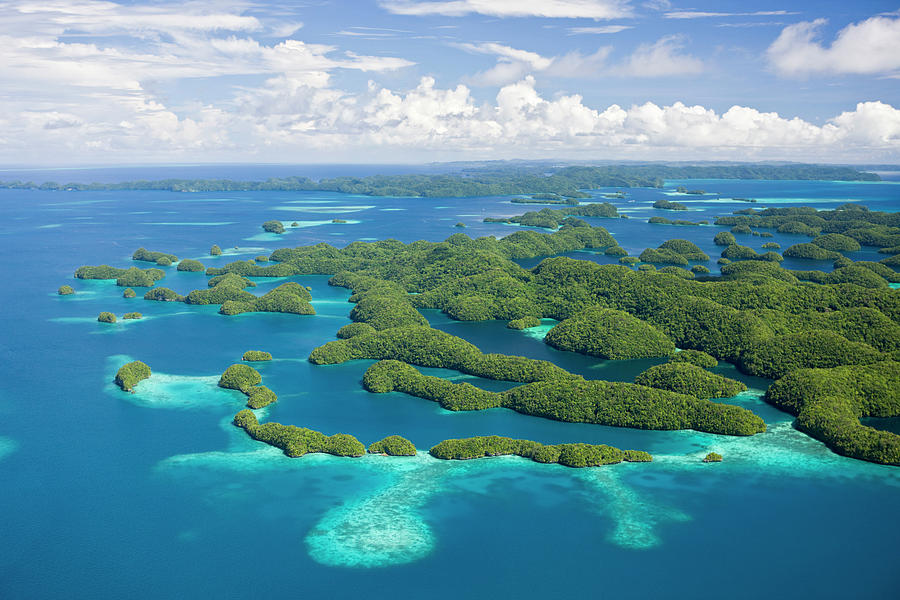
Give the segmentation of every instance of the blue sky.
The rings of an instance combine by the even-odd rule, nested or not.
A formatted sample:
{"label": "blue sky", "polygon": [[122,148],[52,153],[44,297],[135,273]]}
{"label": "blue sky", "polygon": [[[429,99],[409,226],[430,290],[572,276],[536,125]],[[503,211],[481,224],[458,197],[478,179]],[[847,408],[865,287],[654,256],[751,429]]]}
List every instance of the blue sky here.
{"label": "blue sky", "polygon": [[419,162],[493,158],[806,160],[836,162],[900,162],[900,5],[881,2],[674,2],[663,0],[324,0],[304,2],[97,2],[89,0],[24,1],[0,2],[0,161],[6,164],[92,164],[194,162]]}

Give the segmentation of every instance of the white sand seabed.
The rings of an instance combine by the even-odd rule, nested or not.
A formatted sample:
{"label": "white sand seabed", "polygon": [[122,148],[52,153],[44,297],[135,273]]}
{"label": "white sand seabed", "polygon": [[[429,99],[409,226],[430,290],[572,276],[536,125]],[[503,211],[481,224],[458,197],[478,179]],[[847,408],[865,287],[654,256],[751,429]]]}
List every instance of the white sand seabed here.
{"label": "white sand seabed", "polygon": [[188,410],[215,407],[229,407],[237,409],[246,402],[246,397],[239,392],[218,387],[219,375],[201,376],[174,375],[165,373],[153,372],[150,377],[136,384],[133,393],[123,391],[113,381],[115,374],[121,366],[135,360],[125,355],[114,355],[107,358],[107,374],[105,391],[112,396],[139,406],[150,408]]}
{"label": "white sand seabed", "polygon": [[622,470],[631,466],[635,468],[646,468],[646,465],[620,465],[613,467],[607,467],[576,469],[576,475],[591,491],[587,497],[596,510],[613,521],[614,525],[607,538],[610,543],[630,549],[643,550],[659,546],[661,540],[656,530],[658,525],[666,521],[683,522],[691,520],[690,516],[674,508],[655,503],[621,481]]}

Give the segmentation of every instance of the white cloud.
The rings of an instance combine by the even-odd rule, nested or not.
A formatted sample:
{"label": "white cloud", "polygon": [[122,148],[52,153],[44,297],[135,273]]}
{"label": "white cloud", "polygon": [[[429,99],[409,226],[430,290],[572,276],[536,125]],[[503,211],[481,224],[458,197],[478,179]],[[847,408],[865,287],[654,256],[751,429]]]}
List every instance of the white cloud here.
{"label": "white cloud", "polygon": [[826,20],[820,19],[810,22],[802,22],[786,27],[767,50],[767,58],[778,74],[795,77],[820,73],[841,74],[890,74],[900,69],[900,18],[877,16],[842,28],[828,48],[816,40]]}
{"label": "white cloud", "polygon": [[161,103],[135,97],[127,101],[117,95],[99,99],[103,110],[35,110],[0,113],[1,159],[22,161],[30,156],[59,161],[70,152],[81,161],[109,162],[109,156],[135,161],[170,161],[201,156],[206,160],[276,160],[284,162],[359,160],[413,161],[451,159],[566,157],[636,159],[841,160],[895,160],[900,157],[900,110],[881,102],[863,102],[820,125],[743,106],[734,106],[721,114],[709,108],[677,102],[666,106],[648,103],[629,106],[591,107],[577,94],[545,98],[537,91],[535,79],[529,76],[501,88],[492,102],[479,103],[464,84],[444,90],[428,77],[406,92],[370,84],[365,93],[353,94],[333,87],[327,72],[271,77],[263,86],[244,90],[228,108],[197,104],[189,116],[177,115]]}
{"label": "white cloud", "polygon": [[782,10],[770,11],[740,12],[733,13],[731,12],[716,12],[694,11],[674,11],[665,13],[665,17],[669,19],[691,19],[721,17],[748,16],[775,16],[794,15],[799,13]]}
{"label": "white cloud", "polygon": [[642,44],[620,65],[612,70],[612,74],[636,77],[657,77],[691,75],[701,73],[704,69],[703,62],[695,57],[680,52],[685,44],[685,37],[678,35],[671,35],[661,38],[653,44]]}
{"label": "white cloud", "polygon": [[[497,65],[480,75],[501,88],[491,100],[477,99],[466,84],[442,89],[433,78],[424,78],[411,89],[394,89],[371,83],[362,93],[341,89],[334,74],[344,69],[378,73],[411,65],[404,58],[356,55],[333,46],[293,40],[260,42],[275,25],[247,14],[241,3],[189,4],[183,13],[177,5],[130,6],[75,0],[47,4],[7,3],[0,15],[0,162],[46,164],[197,161],[414,161],[469,158],[558,157],[611,158],[702,158],[887,161],[900,159],[900,111],[887,104],[866,101],[820,125],[736,105],[721,115],[708,107],[681,104],[593,107],[578,94],[541,95],[533,77],[642,76],[682,75],[699,72],[703,64],[683,51],[683,38],[667,37],[641,47],[620,63],[610,63],[610,47],[585,55],[575,52],[554,57],[497,43],[471,44],[462,48],[497,58]],[[217,88],[213,94],[182,94],[180,101],[166,98],[166,83],[177,80],[200,86],[219,76],[240,76],[246,88]],[[200,15],[193,26],[167,24]],[[355,27],[346,31],[389,32]]]}
{"label": "white cloud", "polygon": [[570,35],[589,34],[612,34],[633,28],[632,26],[616,25],[612,25],[608,26],[586,27],[573,27],[568,30]]}
{"label": "white cloud", "polygon": [[633,16],[628,0],[457,0],[441,1],[383,0],[379,3],[384,9],[396,14],[418,16],[436,15],[451,16],[462,16],[473,13],[501,17],[533,17],[611,19]]}
{"label": "white cloud", "polygon": [[468,79],[470,83],[480,86],[499,86],[517,81],[532,73],[539,73],[552,77],[577,78],[587,78],[599,75],[610,52],[611,47],[602,47],[592,54],[584,55],[576,51],[560,56],[546,57],[534,52],[518,49],[495,43],[472,44],[468,43],[450,44],[470,52],[497,56],[498,60],[497,65]]}
{"label": "white cloud", "polygon": [[[340,53],[336,47],[291,39],[263,44],[252,36],[296,32],[302,25],[294,21],[270,22],[244,14],[251,4],[235,1],[172,3],[129,5],[87,0],[58,0],[47,2],[6,2],[0,14],[0,113],[4,114],[2,140],[5,158],[19,161],[30,155],[40,160],[50,147],[66,156],[80,156],[82,152],[113,152],[139,160],[169,147],[179,152],[222,151],[253,135],[253,122],[235,117],[234,104],[244,107],[243,98],[231,99],[229,89],[220,84],[215,89],[220,99],[211,105],[185,99],[173,104],[152,90],[166,90],[164,83],[186,79],[205,80],[218,77],[267,75],[292,81],[318,82],[320,88],[327,86],[329,72],[340,69],[376,72],[399,69],[414,64],[399,57],[360,56],[349,52]],[[336,92],[321,92],[313,101],[327,102]]]}

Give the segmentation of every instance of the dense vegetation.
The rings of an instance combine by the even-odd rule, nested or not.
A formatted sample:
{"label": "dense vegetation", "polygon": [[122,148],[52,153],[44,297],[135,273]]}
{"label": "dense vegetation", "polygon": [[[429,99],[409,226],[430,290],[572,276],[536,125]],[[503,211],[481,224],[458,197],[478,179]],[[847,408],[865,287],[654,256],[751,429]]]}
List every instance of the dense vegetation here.
{"label": "dense vegetation", "polygon": [[220,378],[218,383],[219,387],[241,391],[248,397],[247,406],[252,409],[258,409],[277,401],[277,395],[270,389],[261,385],[262,377],[258,371],[247,365],[236,363],[227,368]]}
{"label": "dense vegetation", "polygon": [[273,220],[263,222],[262,226],[263,230],[267,232],[279,234],[283,234],[285,230],[283,225],[281,221]]}
{"label": "dense vegetation", "polygon": [[576,377],[551,362],[498,354],[483,354],[478,348],[462,339],[429,327],[416,326],[385,329],[374,333],[357,335],[347,339],[329,342],[313,350],[308,359],[315,364],[335,364],[357,359],[391,359],[426,367],[437,367],[451,369],[486,378],[520,382],[527,382],[551,379],[569,379]]}
{"label": "dense vegetation", "polygon": [[391,435],[369,445],[367,452],[374,454],[383,454],[391,456],[416,456],[416,448],[412,442],[398,435]]}
{"label": "dense vegetation", "polygon": [[651,325],[623,311],[594,306],[580,312],[554,326],[545,337],[545,342],[558,349],[577,352],[602,358],[618,360],[667,356],[675,350],[675,345],[668,336]]}
{"label": "dense vegetation", "polygon": [[588,381],[572,375],[564,379],[536,381],[500,393],[486,391],[466,383],[455,384],[440,378],[423,375],[409,365],[396,360],[383,360],[371,366],[364,375],[363,384],[367,390],[376,393],[398,391],[437,402],[448,410],[479,410],[501,407],[508,408],[524,414],[569,422],[579,422],[645,429],[687,429],[731,435],[751,435],[766,430],[761,419],[748,410],[735,406],[715,403],[676,393],[628,383],[601,381]]}
{"label": "dense vegetation", "polygon": [[272,357],[271,353],[263,351],[253,350],[247,350],[242,356],[242,361],[271,361]]}
{"label": "dense vegetation", "polygon": [[375,333],[376,329],[367,323],[358,322],[360,323],[351,323],[342,327],[338,331],[335,336],[340,339],[347,339],[358,335]]}
{"label": "dense vegetation", "polygon": [[705,463],[722,462],[723,456],[715,452],[709,452],[702,461]]}
{"label": "dense vegetation", "polygon": [[795,244],[785,249],[783,255],[786,257],[811,259],[816,260],[834,260],[840,258],[840,253],[828,250],[813,243],[802,243]]}
{"label": "dense vegetation", "polygon": [[340,456],[359,457],[365,455],[366,447],[354,437],[346,434],[336,434],[328,437],[319,432],[304,428],[272,422],[263,424],[259,423],[255,414],[251,410],[243,409],[234,418],[233,423],[244,430],[254,439],[276,447],[282,449],[285,455],[294,458],[310,453],[324,453]]}
{"label": "dense vegetation", "polygon": [[109,323],[116,323],[116,315],[110,312],[104,311],[99,313],[97,320],[100,322]]}
{"label": "dense vegetation", "polygon": [[677,202],[673,202],[666,199],[659,199],[652,204],[653,208],[669,210],[686,211],[689,209],[685,204]]}
{"label": "dense vegetation", "polygon": [[[269,312],[288,313],[302,315],[315,315],[315,310],[310,303],[311,295],[306,288],[295,282],[287,282],[277,287],[260,297],[256,297],[239,289],[240,294],[232,293],[232,297],[223,300],[220,313],[227,315],[233,315],[251,312]],[[226,284],[221,284],[211,289],[215,290]],[[228,290],[235,290],[231,286]]]}
{"label": "dense vegetation", "polygon": [[126,320],[137,320],[142,318],[143,317],[142,313],[138,312],[128,312],[123,315],[123,319]]}
{"label": "dense vegetation", "polygon": [[247,286],[244,282],[245,278],[234,275],[220,278],[211,278],[206,289],[193,290],[183,300],[188,304],[198,305],[223,304],[229,301],[253,304],[257,300],[256,296],[244,290]]}
{"label": "dense vegetation", "polygon": [[511,320],[507,323],[507,328],[512,329],[521,330],[529,328],[536,327],[541,325],[541,321],[539,318],[531,316],[527,316]]}
{"label": "dense vegetation", "polygon": [[635,380],[636,384],[675,392],[692,396],[700,399],[723,398],[732,397],[747,389],[743,383],[710,372],[699,366],[685,361],[668,363],[654,366],[639,374]]}
{"label": "dense vegetation", "polygon": [[883,354],[865,342],[854,342],[833,331],[810,330],[799,333],[776,336],[756,344],[741,355],[738,365],[745,372],[752,375],[777,379],[795,370],[805,368],[825,368],[843,365],[859,365],[875,363],[885,358]]}
{"label": "dense vegetation", "polygon": [[238,390],[246,393],[253,387],[260,384],[262,380],[260,373],[248,365],[238,363],[230,366],[223,373],[218,383],[219,387]]}
{"label": "dense vegetation", "polygon": [[141,269],[134,267],[123,269],[112,267],[108,265],[82,266],[77,269],[74,276],[80,279],[116,279],[116,285],[124,287],[152,287],[156,281],[165,278],[165,272],[158,268]]}
{"label": "dense vegetation", "polygon": [[223,253],[222,252],[221,248],[217,245],[214,244],[211,248],[210,251],[210,256],[219,256]]}
{"label": "dense vegetation", "polygon": [[165,287],[160,287],[158,288],[154,288],[146,292],[143,297],[145,300],[162,301],[184,301],[184,297],[178,294],[174,291]]}
{"label": "dense vegetation", "polygon": [[205,266],[197,260],[189,259],[183,259],[178,263],[177,268],[178,271],[189,272],[200,272],[205,270]]}
{"label": "dense vegetation", "polygon": [[542,463],[556,463],[570,467],[591,467],[624,462],[652,462],[652,456],[644,451],[622,450],[606,445],[597,445],[578,443],[551,445],[545,445],[534,441],[494,436],[485,436],[460,439],[444,440],[430,449],[429,453],[436,458],[447,460],[464,460],[495,456],[516,455]]}
{"label": "dense vegetation", "polygon": [[653,216],[648,219],[648,223],[653,224],[678,225],[681,226],[697,226],[710,224],[705,220],[695,222],[681,219],[670,219],[659,216]]}
{"label": "dense vegetation", "polygon": [[141,381],[150,377],[151,373],[150,367],[146,364],[140,361],[133,361],[120,367],[115,377],[114,382],[125,391],[133,391],[134,386]]}
{"label": "dense vegetation", "polygon": [[[813,238],[813,245],[820,234],[838,234],[852,239],[862,246],[891,247],[900,245],[900,213],[892,213],[873,211],[864,206],[853,204],[845,204],[833,210],[818,211],[814,208],[806,207],[772,208],[758,210],[751,208],[738,211],[732,216],[721,217],[716,220],[717,225],[743,225],[748,227],[777,229],[780,233],[793,233],[807,235]],[[841,248],[850,248],[852,243],[840,238],[823,236],[821,251],[832,252]],[[804,257],[824,256],[826,255],[805,247],[793,251]]]}
{"label": "dense vegetation", "polygon": [[862,366],[844,366],[826,369],[802,369],[791,372],[770,386],[766,394],[766,401],[797,416],[796,427],[813,437],[822,441],[839,454],[879,463],[900,465],[900,435],[863,426],[858,419],[869,416],[880,417],[900,416],[900,362],[888,361]]}
{"label": "dense vegetation", "polygon": [[812,243],[827,250],[838,252],[849,251],[858,251],[861,247],[860,243],[855,239],[851,237],[837,233],[829,233],[813,238]]}
{"label": "dense vegetation", "polygon": [[277,396],[272,390],[265,386],[259,385],[249,389],[247,406],[252,409],[259,409],[277,401]]}
{"label": "dense vegetation", "polygon": [[161,190],[185,192],[217,191],[331,191],[378,196],[407,196],[450,197],[553,193],[563,196],[579,197],[579,190],[606,187],[661,187],[664,179],[758,179],[791,180],[877,181],[879,176],[847,167],[799,164],[781,165],[750,164],[728,165],[666,165],[660,164],[557,167],[548,163],[500,164],[478,168],[471,168],[448,174],[396,175],[378,175],[361,178],[341,177],[315,182],[305,177],[271,178],[265,181],[246,182],[221,179],[194,180],[172,179],[156,181],[136,181],[116,183],[66,183],[47,182],[40,184],[17,181],[0,183],[0,188],[85,191],[108,190]]}
{"label": "dense vegetation", "polygon": [[538,211],[530,211],[518,216],[503,218],[486,217],[483,222],[490,223],[503,223],[545,228],[554,230],[566,225],[581,227],[588,227],[587,223],[574,217],[586,216],[591,217],[616,218],[620,216],[614,205],[607,203],[592,203],[581,206],[559,209],[544,208]]}
{"label": "dense vegetation", "polygon": [[150,251],[142,247],[133,252],[132,260],[157,263],[161,258],[166,258],[169,260],[169,264],[178,260],[177,256],[168,253],[155,251]]}
{"label": "dense vegetation", "polygon": [[709,261],[709,256],[701,251],[701,249],[692,242],[682,239],[673,239],[665,242],[655,249],[649,248],[644,250],[639,257],[641,261],[648,263],[666,264],[675,265],[687,265],[689,261]]}
{"label": "dense vegetation", "polygon": [[[709,270],[680,268],[709,258],[689,240],[670,240],[641,256],[663,266],[641,265],[644,271],[559,257],[546,259],[533,269],[523,269],[513,261],[592,247],[633,262],[604,228],[595,227],[578,217],[618,217],[612,205],[592,204],[531,212],[507,221],[554,229],[553,234],[521,229],[501,240],[490,237],[473,239],[459,232],[442,242],[354,242],[341,249],[324,244],[276,250],[267,264],[241,260],[207,270],[209,288],[192,292],[194,304],[221,304],[224,315],[263,309],[295,312],[311,310],[309,291],[296,283],[285,284],[258,298],[245,290],[253,286],[249,277],[332,274],[331,284],[350,288],[354,323],[339,330],[338,339],[313,350],[309,360],[318,365],[358,359],[382,360],[367,371],[363,385],[375,393],[396,390],[437,401],[453,411],[504,407],[526,414],[567,421],[653,429],[686,429],[749,436],[766,428],[760,419],[744,408],[698,399],[733,395],[742,385],[703,370],[721,360],[731,361],[748,373],[787,381],[810,367],[827,368],[845,378],[877,379],[869,365],[883,365],[900,356],[900,297],[887,286],[900,278],[887,264],[852,260],[841,255],[859,244],[893,249],[900,246],[900,217],[848,205],[831,212],[804,208],[744,210],[718,220],[717,224],[761,236],[761,227],[808,235],[812,243],[795,246],[785,255],[834,257],[834,272],[792,271],[780,267],[781,255],[737,245],[733,233],[720,232],[714,241],[724,247],[721,277],[706,276]],[[662,345],[656,356],[671,356],[669,363],[644,372],[635,384],[585,380],[546,361],[484,353],[467,341],[430,328],[418,309],[435,308],[458,320],[502,319],[514,326],[540,323],[541,318],[561,321],[549,336],[589,354],[596,345],[620,346],[623,358],[650,339]],[[858,417],[888,413],[859,408],[868,396],[828,389],[803,400],[806,410],[797,409],[798,426],[848,454],[889,463],[893,439],[859,426]],[[501,394],[422,375],[409,364],[452,369],[477,376],[523,383]],[[81,278],[158,280],[164,273],[158,269],[117,269],[105,265],[79,269]],[[255,381],[242,387],[252,408],[274,401],[275,394]],[[173,291],[155,287],[147,296],[180,300]]]}
{"label": "dense vegetation", "polygon": [[63,285],[58,288],[58,295],[70,295],[75,294],[75,291],[71,286],[67,285]]}
{"label": "dense vegetation", "polygon": [[670,362],[675,363],[680,362],[689,363],[704,368],[712,368],[717,366],[718,362],[715,358],[704,352],[696,350],[682,350],[672,354],[669,359]]}
{"label": "dense vegetation", "polygon": [[729,232],[718,232],[714,237],[714,243],[717,245],[726,246],[726,247],[737,243],[735,236]]}
{"label": "dense vegetation", "polygon": [[136,292],[131,288],[126,288],[123,292],[123,297],[126,298],[132,298],[136,297]]}

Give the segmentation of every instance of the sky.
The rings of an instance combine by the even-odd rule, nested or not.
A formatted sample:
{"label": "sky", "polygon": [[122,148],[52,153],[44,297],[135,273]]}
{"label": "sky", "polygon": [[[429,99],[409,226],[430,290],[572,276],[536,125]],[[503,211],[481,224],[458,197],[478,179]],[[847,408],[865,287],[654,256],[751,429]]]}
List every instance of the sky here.
{"label": "sky", "polygon": [[198,163],[408,163],[494,159],[609,160],[782,160],[841,163],[900,163],[900,2],[825,0],[791,2],[675,0],[361,0],[153,2],[74,0],[0,0],[0,166],[45,166]]}

